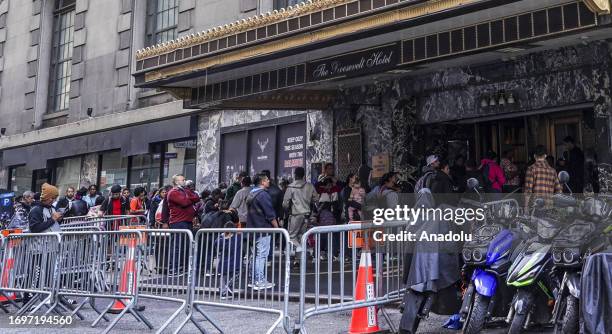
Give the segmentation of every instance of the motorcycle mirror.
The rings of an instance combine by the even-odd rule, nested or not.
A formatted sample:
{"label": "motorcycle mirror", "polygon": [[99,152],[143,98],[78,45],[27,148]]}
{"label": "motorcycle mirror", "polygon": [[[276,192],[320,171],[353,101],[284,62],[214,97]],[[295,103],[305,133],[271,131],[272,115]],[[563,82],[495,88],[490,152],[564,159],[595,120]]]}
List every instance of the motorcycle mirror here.
{"label": "motorcycle mirror", "polygon": [[466,183],[467,183],[467,187],[469,190],[473,190],[479,187],[479,181],[475,178],[469,178]]}
{"label": "motorcycle mirror", "polygon": [[543,208],[545,205],[545,200],[541,198],[537,198],[534,203],[535,205],[535,207],[539,208]]}
{"label": "motorcycle mirror", "polygon": [[560,171],[558,175],[559,180],[561,184],[568,184],[570,179],[569,173],[566,171]]}

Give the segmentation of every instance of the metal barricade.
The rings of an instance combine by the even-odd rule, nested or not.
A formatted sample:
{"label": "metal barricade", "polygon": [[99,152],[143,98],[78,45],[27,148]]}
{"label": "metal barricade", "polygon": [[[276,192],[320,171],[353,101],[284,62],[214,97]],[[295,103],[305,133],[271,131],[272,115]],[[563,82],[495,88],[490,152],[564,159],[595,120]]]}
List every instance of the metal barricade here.
{"label": "metal barricade", "polygon": [[140,291],[139,298],[143,298],[178,303],[179,306],[158,330],[160,334],[173,320],[183,312],[187,313],[192,279],[193,247],[194,236],[190,230],[164,229],[146,229],[141,231],[144,239],[143,243],[144,247],[139,284]]}
{"label": "metal barricade", "polygon": [[[154,328],[143,315],[139,313],[135,307],[138,301],[140,265],[142,257],[143,236],[141,232],[136,230],[127,231],[80,232],[62,232],[61,237],[60,252],[54,288],[54,302],[48,312],[59,307],[78,315],[78,312],[88,301],[94,311],[99,314],[92,324],[93,328],[113,310],[118,314],[105,329],[104,333],[109,332],[125,314],[129,313],[143,323],[150,329]],[[69,296],[84,298],[75,309],[71,310],[62,305],[63,299]],[[111,300],[108,306],[102,311],[98,310],[93,302],[95,298]]]}
{"label": "metal barricade", "polygon": [[[380,226],[360,222],[347,224],[312,228],[304,234],[301,241],[299,313],[296,321],[295,332],[306,332],[304,325],[308,318],[322,314],[347,311],[359,308],[368,308],[374,313],[374,307],[401,301],[405,289],[403,282],[404,256],[408,243],[400,242],[391,242],[381,243],[377,242],[383,234],[399,234],[409,226],[408,222],[386,222]],[[357,300],[355,291],[360,265],[364,271],[372,270],[374,276],[375,294],[363,299]],[[381,311],[392,331],[394,327],[386,311],[381,306]],[[312,302],[313,306],[306,308],[306,299]]]}
{"label": "metal barricade", "polygon": [[289,333],[289,318],[288,314],[290,267],[290,252],[289,235],[285,229],[250,229],[202,229],[197,232],[195,239],[195,251],[191,274],[193,278],[190,293],[190,305],[188,317],[178,326],[177,333],[190,321],[203,333],[207,333],[196,320],[196,312],[200,314],[222,333],[221,324],[217,323],[203,310],[203,306],[217,307],[274,314],[278,316],[266,333],[270,333],[282,323],[285,330]]}
{"label": "metal barricade", "polygon": [[21,314],[28,312],[33,313],[44,306],[48,306],[53,298],[57,272],[61,238],[58,233],[43,233],[37,234],[21,233],[8,235],[4,240],[4,247],[2,255],[2,266],[0,276],[0,295],[8,299],[15,293],[27,294],[29,299],[17,313]]}
{"label": "metal barricade", "polygon": [[77,230],[91,228],[97,228],[103,231],[116,231],[121,229],[121,227],[131,227],[135,228],[140,227],[147,227],[147,222],[146,217],[141,215],[126,215],[124,216],[117,216],[85,217],[73,217],[65,219],[60,226],[63,231]]}

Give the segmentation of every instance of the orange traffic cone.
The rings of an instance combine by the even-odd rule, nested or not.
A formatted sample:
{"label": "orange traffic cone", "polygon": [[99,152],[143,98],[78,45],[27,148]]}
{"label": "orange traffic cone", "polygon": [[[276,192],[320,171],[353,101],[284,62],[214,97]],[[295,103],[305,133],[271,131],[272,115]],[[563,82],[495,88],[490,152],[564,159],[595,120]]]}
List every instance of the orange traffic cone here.
{"label": "orange traffic cone", "polygon": [[[9,277],[14,267],[14,251],[15,243],[18,241],[14,239],[9,239],[7,247],[7,256],[4,262],[2,276],[0,279],[0,287],[8,288],[9,283]],[[11,301],[15,301],[17,298],[15,293],[11,291],[11,293],[0,295],[0,303],[5,303]]]}
{"label": "orange traffic cone", "polygon": [[[123,243],[127,238],[128,246],[128,250],[126,256],[126,260],[122,269],[118,292],[120,293],[131,294],[135,291],[137,282],[136,281],[136,276],[137,272],[135,255],[137,243],[137,238],[133,236],[126,237],[121,237],[119,242]],[[121,313],[125,308],[129,300],[123,300],[117,299],[109,310],[110,313]]]}
{"label": "orange traffic cone", "polygon": [[[375,299],[375,289],[373,275],[371,255],[370,251],[364,249],[361,253],[360,262],[355,290],[356,301],[366,301]],[[375,333],[380,332],[377,316],[377,306],[370,306],[352,310],[352,317],[349,330],[349,334],[354,334]]]}

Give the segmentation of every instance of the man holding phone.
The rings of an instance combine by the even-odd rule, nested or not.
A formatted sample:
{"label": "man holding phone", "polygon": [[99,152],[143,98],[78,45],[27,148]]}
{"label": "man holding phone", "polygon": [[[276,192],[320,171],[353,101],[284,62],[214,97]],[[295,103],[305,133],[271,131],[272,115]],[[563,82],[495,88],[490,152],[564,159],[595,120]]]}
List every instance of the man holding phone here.
{"label": "man holding phone", "polygon": [[63,215],[55,210],[52,204],[57,198],[59,194],[58,190],[55,186],[45,183],[42,186],[40,201],[35,202],[28,216],[28,220],[30,232],[35,233],[56,232],[60,231],[59,223],[63,217]]}

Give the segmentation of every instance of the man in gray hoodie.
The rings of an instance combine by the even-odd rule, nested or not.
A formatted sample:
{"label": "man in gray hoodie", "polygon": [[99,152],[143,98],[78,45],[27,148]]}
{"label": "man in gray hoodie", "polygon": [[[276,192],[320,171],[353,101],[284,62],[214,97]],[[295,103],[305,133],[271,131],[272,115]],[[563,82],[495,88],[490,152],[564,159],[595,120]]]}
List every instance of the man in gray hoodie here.
{"label": "man in gray hoodie", "polygon": [[311,211],[311,204],[317,202],[319,197],[313,185],[304,181],[305,171],[303,167],[297,167],[294,171],[294,181],[288,186],[283,199],[283,209],[290,211],[288,229],[291,241],[296,247],[297,252],[301,251],[300,243],[302,235],[306,232],[307,224]]}

